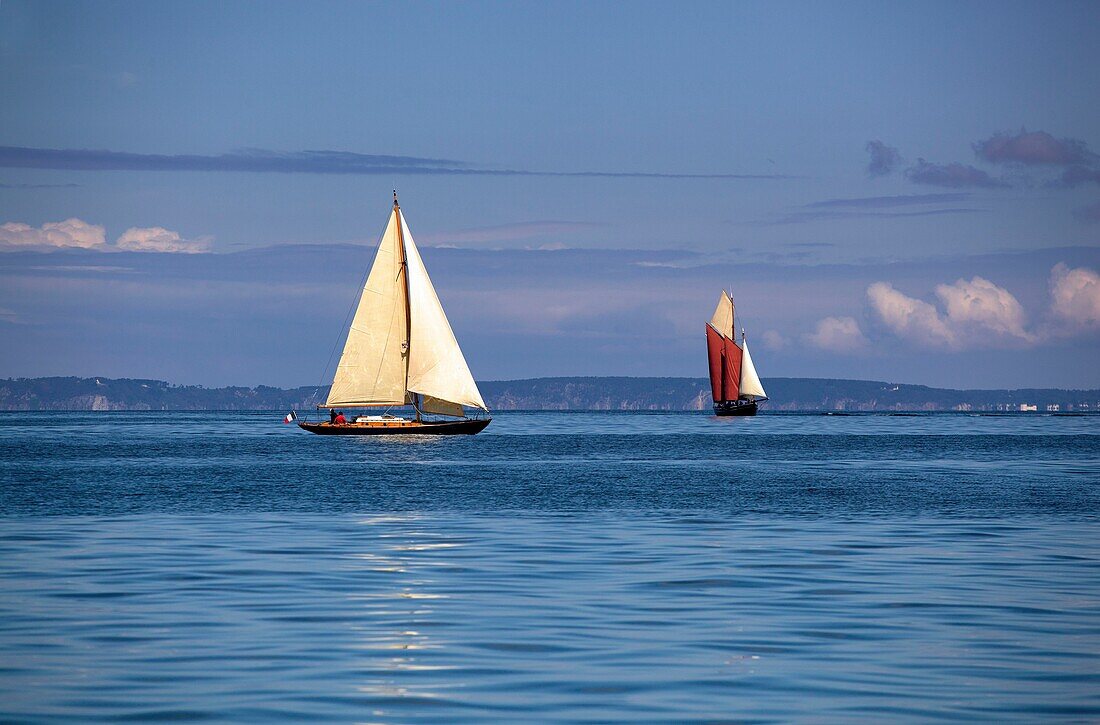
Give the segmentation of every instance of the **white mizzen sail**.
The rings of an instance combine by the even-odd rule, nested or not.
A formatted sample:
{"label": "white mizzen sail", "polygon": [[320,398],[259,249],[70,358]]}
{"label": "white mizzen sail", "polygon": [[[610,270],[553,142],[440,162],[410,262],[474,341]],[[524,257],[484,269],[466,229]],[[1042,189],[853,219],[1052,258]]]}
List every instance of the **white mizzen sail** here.
{"label": "white mizzen sail", "polygon": [[753,363],[749,351],[747,340],[742,340],[742,357],[741,378],[739,392],[741,397],[748,396],[753,396],[756,398],[765,398],[767,397]]}
{"label": "white mizzen sail", "polygon": [[427,411],[461,416],[460,407],[455,413],[456,406],[468,406],[487,410],[427,273],[408,227],[402,216],[401,220],[407,265],[411,327],[407,390],[426,396],[424,404]]}
{"label": "white mizzen sail", "polygon": [[395,210],[384,233],[359,301],[326,403],[329,407],[340,406],[401,405],[409,402],[406,386],[407,364],[405,351],[407,347],[406,290],[397,222],[398,215]]}
{"label": "white mizzen sail", "polygon": [[722,335],[728,339],[735,340],[734,323],[734,306],[732,301],[728,294],[723,290],[714,314],[709,323]]}

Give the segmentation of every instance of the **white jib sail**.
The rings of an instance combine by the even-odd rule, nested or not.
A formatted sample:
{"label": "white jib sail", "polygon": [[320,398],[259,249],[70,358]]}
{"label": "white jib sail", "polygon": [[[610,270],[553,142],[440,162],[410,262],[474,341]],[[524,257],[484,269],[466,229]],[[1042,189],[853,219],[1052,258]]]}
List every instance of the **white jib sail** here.
{"label": "white jib sail", "polygon": [[405,283],[402,277],[401,253],[397,237],[397,214],[391,214],[390,221],[384,233],[359,301],[326,403],[327,406],[400,405],[407,402],[405,348],[407,327],[406,320]]}
{"label": "white jib sail", "polygon": [[734,307],[732,302],[727,293],[723,290],[714,314],[709,322],[717,331],[728,339],[735,340],[734,327]]}
{"label": "white jib sail", "polygon": [[455,415],[459,414],[444,409],[443,402],[487,410],[427,273],[408,227],[402,216],[401,220],[409,280],[409,301],[411,320],[411,337],[409,351],[408,390],[427,396],[425,403],[438,411]]}
{"label": "white jib sail", "polygon": [[767,397],[750,355],[747,341],[743,341],[742,348],[742,357],[741,378],[739,392],[740,396],[753,396],[757,398],[765,398]]}

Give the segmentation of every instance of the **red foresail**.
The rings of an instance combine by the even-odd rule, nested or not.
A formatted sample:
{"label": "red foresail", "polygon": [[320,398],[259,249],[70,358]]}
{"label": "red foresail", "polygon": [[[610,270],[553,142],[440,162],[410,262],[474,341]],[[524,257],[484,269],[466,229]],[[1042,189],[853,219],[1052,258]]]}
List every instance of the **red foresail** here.
{"label": "red foresail", "polygon": [[713,401],[718,402],[722,400],[722,388],[723,366],[722,358],[724,338],[708,323],[706,327],[706,333],[711,387]]}
{"label": "red foresail", "polygon": [[742,350],[732,340],[722,337],[723,353],[722,400],[727,401],[737,401],[740,394],[740,385],[742,362]]}

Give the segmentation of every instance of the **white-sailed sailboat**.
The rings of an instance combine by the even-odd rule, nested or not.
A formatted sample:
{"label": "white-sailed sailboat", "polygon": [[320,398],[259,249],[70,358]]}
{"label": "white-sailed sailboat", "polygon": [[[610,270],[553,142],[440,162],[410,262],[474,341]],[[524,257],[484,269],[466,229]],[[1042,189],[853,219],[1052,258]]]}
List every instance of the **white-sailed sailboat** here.
{"label": "white-sailed sailboat", "polygon": [[[466,417],[466,408],[488,412],[435,291],[400,208],[395,191],[392,212],[364,286],[326,402],[318,408],[331,410],[342,409],[413,406],[415,420],[386,414],[361,416],[339,420],[333,415],[329,422],[299,422],[300,427],[313,433],[374,435],[385,434],[473,434],[482,430],[490,423],[490,417]],[[422,414],[440,415],[448,418],[425,420]]]}
{"label": "white-sailed sailboat", "polygon": [[732,296],[723,290],[714,314],[706,327],[710,377],[715,414],[720,416],[753,415],[757,413],[758,403],[767,397],[750,355],[744,330],[742,329],[740,346],[736,343],[735,310]]}

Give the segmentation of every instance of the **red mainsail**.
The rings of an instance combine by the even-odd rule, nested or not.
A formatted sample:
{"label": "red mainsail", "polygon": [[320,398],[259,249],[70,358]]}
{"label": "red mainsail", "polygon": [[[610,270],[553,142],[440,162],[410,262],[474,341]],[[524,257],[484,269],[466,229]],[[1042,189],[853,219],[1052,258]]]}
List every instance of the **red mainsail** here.
{"label": "red mainsail", "polygon": [[706,334],[708,353],[710,379],[712,391],[712,397],[715,402],[722,400],[723,359],[723,346],[724,338],[708,323],[706,327]]}
{"label": "red mainsail", "polygon": [[723,338],[724,375],[722,381],[722,401],[737,401],[740,394],[740,388],[742,361],[742,350],[731,339]]}
{"label": "red mainsail", "polygon": [[739,392],[742,362],[742,350],[731,340],[719,334],[712,325],[707,324],[706,329],[710,377],[712,397],[715,402],[734,401],[739,398]]}

